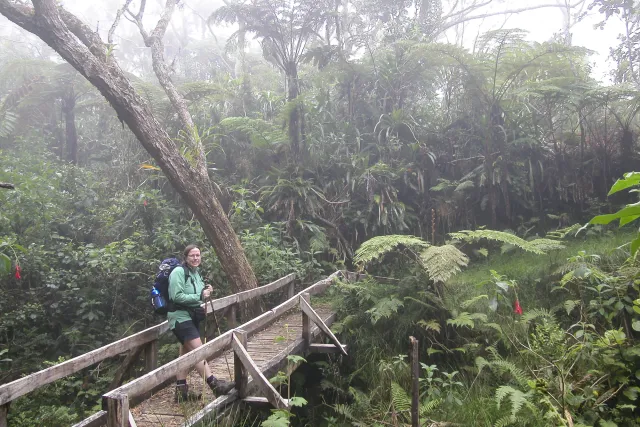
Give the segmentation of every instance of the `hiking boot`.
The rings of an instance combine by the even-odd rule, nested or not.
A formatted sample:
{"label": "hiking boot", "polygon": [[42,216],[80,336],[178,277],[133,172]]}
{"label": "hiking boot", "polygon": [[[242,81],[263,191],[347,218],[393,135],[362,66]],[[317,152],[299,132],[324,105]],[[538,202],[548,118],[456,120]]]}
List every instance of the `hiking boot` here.
{"label": "hiking boot", "polygon": [[214,379],[209,385],[216,395],[217,396],[228,394],[235,386],[235,381],[229,381],[218,379]]}
{"label": "hiking boot", "polygon": [[189,388],[187,384],[180,384],[176,385],[174,397],[174,402],[176,403],[191,402],[199,400],[202,396],[193,392],[189,392]]}

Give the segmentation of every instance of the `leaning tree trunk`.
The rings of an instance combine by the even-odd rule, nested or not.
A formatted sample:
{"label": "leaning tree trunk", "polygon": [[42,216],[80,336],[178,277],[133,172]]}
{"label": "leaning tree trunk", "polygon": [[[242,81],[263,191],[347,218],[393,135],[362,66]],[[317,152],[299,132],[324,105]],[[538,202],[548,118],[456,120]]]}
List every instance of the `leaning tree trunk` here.
{"label": "leaning tree trunk", "polygon": [[154,115],[151,108],[135,90],[99,36],[75,16],[56,4],[56,0],[32,0],[34,8],[6,0],[0,0],[0,13],[13,22],[42,39],[93,84],[111,104],[118,116],[131,130],[164,172],[171,184],[191,209],[211,242],[234,291],[248,290],[257,287],[257,281],[234,231],[214,192],[214,187],[204,168],[192,165],[182,156],[174,142]]}

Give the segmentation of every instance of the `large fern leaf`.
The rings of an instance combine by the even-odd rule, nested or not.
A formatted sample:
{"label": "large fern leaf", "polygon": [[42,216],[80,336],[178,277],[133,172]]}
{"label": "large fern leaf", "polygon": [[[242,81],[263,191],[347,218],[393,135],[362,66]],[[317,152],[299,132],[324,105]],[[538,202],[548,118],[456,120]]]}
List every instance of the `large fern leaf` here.
{"label": "large fern leaf", "polygon": [[378,259],[390,252],[401,246],[412,248],[426,248],[430,246],[427,242],[417,237],[408,235],[388,235],[386,236],[378,236],[364,242],[356,252],[354,258],[355,264],[362,268],[368,263]]}
{"label": "large fern leaf", "polygon": [[495,399],[498,409],[499,409],[502,401],[507,397],[511,404],[511,417],[512,421],[516,421],[516,415],[520,409],[527,403],[527,399],[531,397],[531,392],[525,393],[510,386],[503,385],[496,390]]}
{"label": "large fern leaf", "polygon": [[453,239],[466,242],[474,242],[484,239],[497,241],[518,247],[526,251],[545,255],[546,251],[564,248],[564,245],[554,240],[548,239],[536,239],[527,241],[513,234],[495,230],[465,230],[458,232],[449,234]]}
{"label": "large fern leaf", "polygon": [[440,398],[436,398],[432,400],[428,400],[428,398],[420,403],[419,414],[420,418],[426,417],[432,414],[444,401]]}
{"label": "large fern leaf", "polygon": [[406,412],[410,411],[411,407],[411,399],[405,390],[396,382],[391,382],[391,394],[392,402],[395,408],[396,412]]}
{"label": "large fern leaf", "polygon": [[428,273],[430,278],[435,282],[444,282],[454,275],[461,271],[461,268],[468,265],[469,259],[466,255],[453,245],[445,245],[441,246],[431,246],[421,252],[420,257],[421,263]]}

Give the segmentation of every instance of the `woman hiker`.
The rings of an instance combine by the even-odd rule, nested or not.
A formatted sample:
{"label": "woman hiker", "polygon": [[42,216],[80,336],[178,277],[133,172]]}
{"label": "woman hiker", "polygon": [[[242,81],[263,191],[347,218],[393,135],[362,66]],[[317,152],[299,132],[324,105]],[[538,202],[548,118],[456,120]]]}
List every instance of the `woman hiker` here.
{"label": "woman hiker", "polygon": [[[175,311],[168,311],[167,318],[171,329],[181,344],[180,351],[180,356],[201,346],[202,342],[200,337],[199,324],[202,319],[197,316],[196,311],[210,297],[213,290],[210,285],[205,285],[198,268],[201,262],[201,253],[199,248],[193,244],[187,246],[183,252],[184,258],[183,267],[176,267],[169,276],[169,297],[175,306]],[[207,383],[217,396],[227,393],[235,387],[235,383],[215,378],[207,362],[203,361],[194,366],[202,378],[206,378]],[[177,379],[174,401],[185,401],[199,396],[189,394],[186,378],[190,369],[177,373],[176,378]]]}

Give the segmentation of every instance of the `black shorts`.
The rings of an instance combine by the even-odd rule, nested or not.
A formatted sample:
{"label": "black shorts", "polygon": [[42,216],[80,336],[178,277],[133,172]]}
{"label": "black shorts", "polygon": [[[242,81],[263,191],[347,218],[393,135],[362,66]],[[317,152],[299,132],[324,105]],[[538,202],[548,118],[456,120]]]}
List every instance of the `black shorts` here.
{"label": "black shorts", "polygon": [[187,341],[194,340],[192,339],[200,338],[199,325],[198,323],[194,323],[192,320],[176,323],[173,333],[182,345]]}

